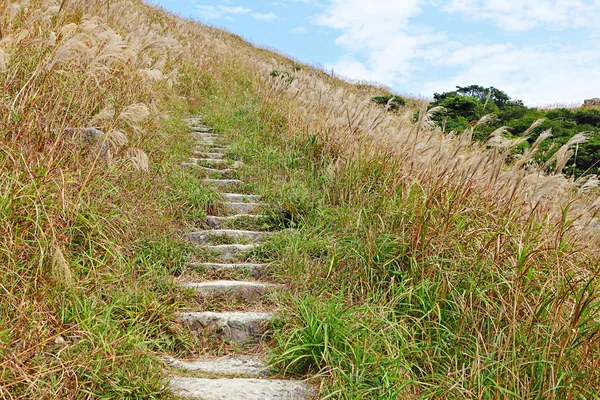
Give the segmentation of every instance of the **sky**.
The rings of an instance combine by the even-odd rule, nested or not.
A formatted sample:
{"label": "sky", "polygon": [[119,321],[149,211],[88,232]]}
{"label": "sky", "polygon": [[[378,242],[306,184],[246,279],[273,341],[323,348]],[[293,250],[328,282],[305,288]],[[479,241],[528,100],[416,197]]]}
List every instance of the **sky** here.
{"label": "sky", "polygon": [[258,45],[275,49],[302,62],[312,64],[349,79],[376,82],[389,87],[396,93],[427,97],[462,86],[472,85],[493,86],[530,105],[579,105],[587,98],[600,97],[600,0],[270,0],[149,0],[175,13],[233,32]]}

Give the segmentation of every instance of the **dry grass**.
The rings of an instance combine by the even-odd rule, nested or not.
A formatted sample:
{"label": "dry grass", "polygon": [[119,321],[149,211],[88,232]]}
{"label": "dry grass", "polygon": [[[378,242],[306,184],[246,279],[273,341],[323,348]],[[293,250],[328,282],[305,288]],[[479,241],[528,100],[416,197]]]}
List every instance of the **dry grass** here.
{"label": "dry grass", "polygon": [[[61,398],[92,397],[101,393],[117,398],[155,396],[162,392],[162,371],[149,351],[178,347],[177,329],[168,322],[174,306],[173,293],[151,287],[169,276],[158,272],[183,255],[167,255],[166,246],[154,260],[144,259],[144,252],[159,251],[167,239],[155,237],[154,230],[174,230],[172,215],[161,203],[160,196],[146,198],[144,191],[166,187],[162,177],[149,171],[149,155],[162,164],[172,156],[161,149],[171,139],[163,136],[166,120],[160,111],[174,105],[172,90],[176,77],[175,64],[183,48],[140,13],[134,3],[121,4],[117,10],[106,8],[107,2],[33,1],[0,3],[0,231],[0,300],[0,398]],[[134,323],[145,315],[155,322],[146,326]],[[116,21],[128,16],[129,31]],[[140,276],[147,276],[145,285],[134,284]]]}

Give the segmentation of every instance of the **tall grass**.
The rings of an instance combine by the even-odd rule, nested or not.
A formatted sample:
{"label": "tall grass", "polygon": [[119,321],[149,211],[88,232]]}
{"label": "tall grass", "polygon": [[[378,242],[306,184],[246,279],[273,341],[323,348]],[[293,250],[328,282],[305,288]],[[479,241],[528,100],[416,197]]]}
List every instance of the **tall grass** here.
{"label": "tall grass", "polygon": [[[533,211],[520,202],[528,195],[513,187],[504,199],[478,180],[474,164],[467,175],[462,164],[434,166],[408,158],[424,145],[415,136],[428,137],[427,120],[407,128],[414,141],[398,149],[361,142],[347,132],[337,132],[330,126],[315,131],[289,107],[298,105],[273,96],[265,97],[260,81],[252,83],[246,71],[231,70],[226,88],[210,98],[201,109],[214,126],[238,138],[242,157],[255,164],[256,184],[272,202],[275,216],[293,216],[296,231],[267,244],[258,256],[277,260],[273,278],[289,281],[296,291],[280,299],[287,310],[275,326],[273,360],[282,373],[323,379],[323,393],[332,398],[595,398],[600,379],[597,371],[598,341],[598,260],[592,243],[578,241],[568,207],[562,209],[557,219],[548,215],[556,205],[543,197]],[[495,149],[489,156],[504,159],[490,180],[511,169],[502,150]],[[554,179],[539,172],[540,180]]]}
{"label": "tall grass", "polygon": [[0,397],[5,398],[141,398],[164,396],[164,373],[153,352],[186,351],[194,344],[171,322],[178,303],[168,273],[178,271],[189,250],[164,232],[175,232],[180,223],[181,210],[169,210],[186,204],[188,197],[177,193],[177,183],[190,178],[181,176],[180,165],[187,142],[185,127],[164,115],[165,110],[179,115],[183,107],[173,92],[175,64],[182,48],[175,40],[150,26],[151,22],[138,13],[136,3],[122,4],[116,12],[128,12],[130,30],[123,29],[105,2],[55,2],[36,1],[0,3],[0,237]]}

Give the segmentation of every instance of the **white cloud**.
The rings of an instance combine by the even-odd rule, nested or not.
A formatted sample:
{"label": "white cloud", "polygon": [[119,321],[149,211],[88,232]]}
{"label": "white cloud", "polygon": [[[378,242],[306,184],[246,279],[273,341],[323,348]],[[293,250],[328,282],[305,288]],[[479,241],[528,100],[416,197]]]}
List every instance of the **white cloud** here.
{"label": "white cloud", "polygon": [[448,65],[470,65],[474,62],[478,62],[487,57],[491,57],[495,55],[504,53],[512,49],[514,45],[508,44],[495,44],[493,45],[480,45],[462,46],[443,55],[444,57],[431,61],[441,63]]}
{"label": "white cloud", "polygon": [[252,14],[253,17],[258,20],[265,21],[271,21],[275,20],[279,18],[277,15],[272,12],[268,12],[270,13],[256,13]]}
{"label": "white cloud", "polygon": [[419,6],[422,0],[406,0],[399,2],[396,0],[381,0],[376,2],[361,0],[332,0],[328,7],[317,17],[316,21],[318,24],[328,26],[337,29],[344,29],[355,28],[359,36],[370,31],[364,32],[364,29],[373,25],[372,22],[379,22],[378,25],[388,28],[401,28],[405,27],[409,19],[420,11]]}
{"label": "white cloud", "polygon": [[430,96],[432,93],[451,90],[458,85],[462,86],[479,83],[499,88],[507,92],[511,97],[524,100],[527,104],[542,105],[553,103],[581,103],[584,98],[597,97],[600,92],[600,84],[597,79],[597,70],[595,66],[600,64],[600,49],[590,50],[565,46],[522,47],[508,46],[504,48],[494,46],[494,51],[483,52],[469,62],[465,68],[453,76],[422,84],[422,93]]}
{"label": "white cloud", "polygon": [[595,22],[584,17],[600,14],[600,0],[591,3],[583,0],[452,0],[448,3],[437,0],[382,0],[376,3],[368,0],[331,0],[329,6],[315,19],[315,23],[341,32],[335,42],[345,50],[345,55],[325,67],[349,78],[379,82],[405,92],[412,92],[430,96],[435,92],[453,90],[456,85],[464,86],[474,84],[496,87],[530,104],[566,103],[579,102],[585,98],[600,96],[600,82],[597,78],[597,67],[600,63],[600,50],[590,39],[599,28],[585,30],[585,36],[567,35],[556,44],[528,45],[526,37],[511,36],[513,42],[493,41],[498,36],[488,35],[480,38],[475,35],[460,40],[445,32],[436,31],[419,23],[419,14],[438,4],[438,11],[452,13],[448,16],[460,24],[460,16],[494,22],[511,31],[521,31],[542,24],[548,29],[560,29],[569,26],[584,27]]}
{"label": "white cloud", "polygon": [[208,20],[223,19],[227,19],[231,20],[233,16],[237,16],[247,14],[251,12],[252,10],[248,8],[236,6],[223,6],[197,5],[196,8],[197,14],[201,19]]}
{"label": "white cloud", "polygon": [[510,31],[524,31],[529,30],[539,25],[544,25],[553,29],[569,27],[596,27],[600,12],[600,2],[595,0],[462,0],[450,0],[444,7],[444,11],[464,14],[474,19],[492,21],[500,27]]}
{"label": "white cloud", "polygon": [[356,80],[371,81],[373,80],[373,75],[372,71],[368,70],[363,63],[355,60],[351,54],[347,54],[336,62],[332,64],[328,64],[327,67],[328,70],[333,70],[334,74],[345,77],[349,77]]}
{"label": "white cloud", "polygon": [[282,6],[286,7],[290,4],[295,3],[301,3],[318,7],[323,7],[322,0],[284,0],[280,1],[277,1],[272,3],[273,6]]}
{"label": "white cloud", "polygon": [[[202,19],[207,20],[214,20],[223,19],[232,21],[234,16],[238,16],[251,14],[254,19],[261,21],[273,21],[280,18],[275,13],[271,12],[266,13],[254,12],[250,8],[238,6],[229,6],[219,5],[215,6],[211,5],[197,5],[196,8],[197,15]],[[222,0],[223,2],[230,3],[230,1]]]}
{"label": "white cloud", "polygon": [[290,33],[293,34],[303,34],[308,33],[308,29],[307,28],[302,26],[298,26],[290,30]]}
{"label": "white cloud", "polygon": [[[364,0],[333,0],[329,7],[314,20],[317,24],[339,30],[342,32],[335,43],[342,46],[350,52],[340,60],[327,66],[350,78],[373,81],[389,84],[400,84],[407,80],[414,67],[414,61],[419,51],[430,45],[448,40],[445,35],[427,29],[413,30],[409,20],[420,13],[422,0],[407,0],[400,2],[393,0],[382,0],[375,2]],[[361,63],[352,57],[352,53],[362,54],[366,60]]]}

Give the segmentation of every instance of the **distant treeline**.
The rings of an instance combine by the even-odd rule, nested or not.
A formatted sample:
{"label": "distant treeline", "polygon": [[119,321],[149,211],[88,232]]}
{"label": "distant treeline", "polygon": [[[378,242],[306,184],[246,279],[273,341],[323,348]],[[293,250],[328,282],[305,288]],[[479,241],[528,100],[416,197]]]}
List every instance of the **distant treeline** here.
{"label": "distant treeline", "polygon": [[[476,85],[458,88],[454,91],[434,94],[434,102],[431,103],[430,108],[441,106],[442,110],[434,113],[435,121],[447,132],[453,131],[461,132],[470,125],[474,125],[474,140],[486,141],[492,132],[504,126],[507,131],[504,135],[509,138],[517,138],[537,120],[544,119],[543,123],[530,132],[529,138],[514,151],[521,152],[534,142],[542,132],[551,129],[553,135],[543,142],[536,157],[537,161],[544,162],[557,150],[576,134],[585,132],[588,139],[576,149],[576,155],[569,162],[565,170],[566,174],[598,173],[600,162],[600,109],[588,108],[572,109],[560,108],[549,110],[542,110],[525,106],[522,101],[512,99],[504,92],[493,87],[487,88]],[[476,124],[482,117],[489,114],[495,115],[484,124]]]}

